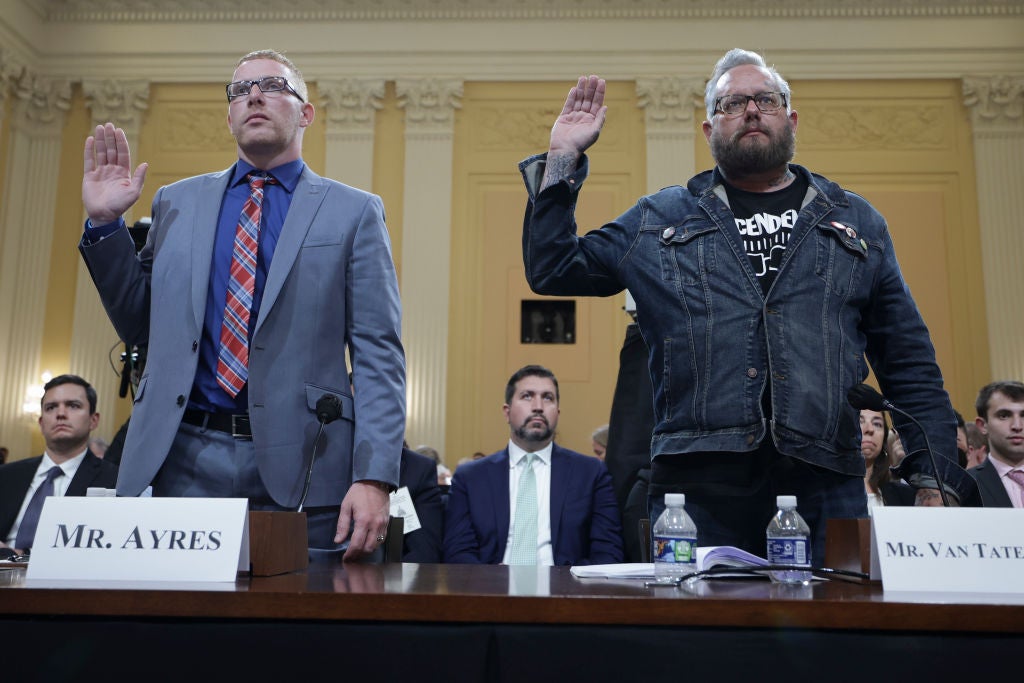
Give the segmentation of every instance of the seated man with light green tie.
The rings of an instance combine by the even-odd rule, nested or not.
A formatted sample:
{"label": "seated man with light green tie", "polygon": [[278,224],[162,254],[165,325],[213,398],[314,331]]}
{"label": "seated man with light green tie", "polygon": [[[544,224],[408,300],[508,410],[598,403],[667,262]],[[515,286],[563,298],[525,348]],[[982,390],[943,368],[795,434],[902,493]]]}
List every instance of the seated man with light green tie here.
{"label": "seated man with light green tie", "polygon": [[514,373],[506,386],[503,412],[511,430],[508,447],[491,456],[459,466],[453,478],[446,514],[443,561],[451,563],[553,565],[615,564],[623,560],[620,518],[607,468],[600,460],[561,447],[553,443],[560,411],[557,379],[549,369],[530,364]]}

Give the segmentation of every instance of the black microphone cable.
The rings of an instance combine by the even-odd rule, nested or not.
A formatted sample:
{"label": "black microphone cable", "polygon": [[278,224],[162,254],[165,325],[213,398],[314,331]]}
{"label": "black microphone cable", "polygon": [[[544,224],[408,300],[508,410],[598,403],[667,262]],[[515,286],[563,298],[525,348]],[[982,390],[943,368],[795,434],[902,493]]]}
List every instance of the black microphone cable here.
{"label": "black microphone cable", "polygon": [[326,425],[340,417],[342,413],[342,405],[340,400],[337,396],[330,394],[323,394],[316,403],[316,412],[319,425],[318,432],[313,444],[311,457],[307,470],[303,490],[296,511],[302,512],[305,500],[308,494],[311,482],[311,477],[319,443],[320,443]]}

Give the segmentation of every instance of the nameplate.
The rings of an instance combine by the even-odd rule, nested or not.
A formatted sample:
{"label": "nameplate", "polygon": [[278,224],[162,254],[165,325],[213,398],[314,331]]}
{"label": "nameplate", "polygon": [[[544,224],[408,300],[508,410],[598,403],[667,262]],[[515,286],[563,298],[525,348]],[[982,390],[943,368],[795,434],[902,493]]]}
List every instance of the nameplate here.
{"label": "nameplate", "polygon": [[1024,509],[1006,508],[875,507],[872,511],[872,576],[879,572],[884,591],[999,593],[1024,593],[1024,582],[1019,581],[1024,572]]}
{"label": "nameplate", "polygon": [[28,580],[234,582],[238,571],[248,571],[249,565],[247,499],[209,498],[51,497],[46,499],[40,518],[26,576]]}

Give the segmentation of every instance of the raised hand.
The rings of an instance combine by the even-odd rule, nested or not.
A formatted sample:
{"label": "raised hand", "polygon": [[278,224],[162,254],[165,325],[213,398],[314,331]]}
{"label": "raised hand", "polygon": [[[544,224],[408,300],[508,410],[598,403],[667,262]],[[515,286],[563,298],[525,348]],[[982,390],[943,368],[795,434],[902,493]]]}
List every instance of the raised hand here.
{"label": "raised hand", "polygon": [[95,225],[113,222],[130,208],[139,199],[149,164],[142,163],[132,174],[129,149],[126,136],[123,130],[109,123],[96,127],[94,135],[87,138],[84,149],[84,171],[82,187],[83,203],[91,222]]}
{"label": "raised hand", "polygon": [[562,110],[553,126],[550,139],[549,156],[567,153],[578,157],[597,140],[605,121],[607,108],[604,104],[606,81],[592,74],[588,77],[580,77],[577,84],[570,90]]}

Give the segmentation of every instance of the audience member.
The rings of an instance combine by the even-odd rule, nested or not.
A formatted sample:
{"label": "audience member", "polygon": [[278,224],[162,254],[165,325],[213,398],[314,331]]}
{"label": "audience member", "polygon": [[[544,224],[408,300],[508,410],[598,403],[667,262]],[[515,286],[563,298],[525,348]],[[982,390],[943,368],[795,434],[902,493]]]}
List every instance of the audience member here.
{"label": "audience member", "polygon": [[0,447],[0,466],[6,463],[8,457],[9,451],[7,447]]}
{"label": "audience member", "polygon": [[609,432],[609,425],[605,424],[595,429],[591,436],[592,440],[592,450],[597,458],[604,462],[607,448]]}
{"label": "audience member", "polygon": [[433,460],[436,464],[440,465],[444,464],[440,453],[434,448],[428,445],[424,444],[412,449],[412,450]]}
{"label": "audience member", "polygon": [[100,417],[96,409],[97,396],[94,388],[80,376],[65,374],[53,378],[45,385],[38,422],[45,444],[45,451],[42,455],[0,466],[0,545],[22,552],[31,550],[44,499],[48,496],[85,496],[89,487],[112,488],[116,485],[118,467],[97,457],[88,448],[91,432],[97,427]]}
{"label": "audience member", "polygon": [[100,437],[92,437],[89,442],[89,450],[99,458],[104,458],[107,451],[108,451],[110,444],[104,439]]}
{"label": "audience member", "polygon": [[406,489],[414,509],[410,511],[392,503],[392,515],[405,518],[402,561],[406,562],[427,563],[441,563],[442,551],[444,514],[442,492],[437,483],[437,466],[432,458],[403,447],[400,466],[399,489],[392,497],[400,497]]}
{"label": "audience member", "polygon": [[865,460],[866,470],[864,481],[867,498],[868,513],[873,507],[885,504],[880,489],[881,484],[890,480],[889,459],[884,447],[887,435],[887,428],[884,413],[863,409],[860,412],[861,444],[861,451]]}
{"label": "audience member", "polygon": [[989,453],[987,459],[967,472],[977,480],[985,507],[1024,507],[1024,383],[1016,381],[996,381],[985,386],[980,390],[976,403],[977,418],[975,423],[988,440]]}
{"label": "audience member", "polygon": [[472,453],[471,460],[478,460],[482,459],[487,456],[486,455],[485,453],[479,451]]}
{"label": "audience member", "polygon": [[553,443],[560,411],[557,379],[549,369],[530,364],[514,373],[506,385],[503,412],[511,432],[508,447],[481,460],[462,464],[455,472],[446,514],[444,552],[445,562],[489,564],[568,565],[615,563],[623,560],[620,522],[609,475],[602,461],[564,448]]}
{"label": "audience member", "polygon": [[975,467],[985,461],[988,456],[989,449],[987,435],[982,432],[975,422],[968,422],[965,426],[967,441],[967,450],[968,468]]}

